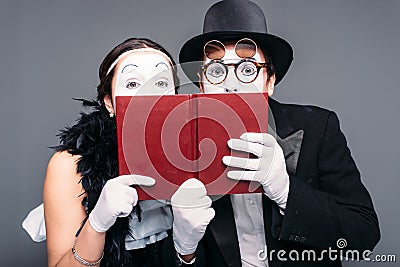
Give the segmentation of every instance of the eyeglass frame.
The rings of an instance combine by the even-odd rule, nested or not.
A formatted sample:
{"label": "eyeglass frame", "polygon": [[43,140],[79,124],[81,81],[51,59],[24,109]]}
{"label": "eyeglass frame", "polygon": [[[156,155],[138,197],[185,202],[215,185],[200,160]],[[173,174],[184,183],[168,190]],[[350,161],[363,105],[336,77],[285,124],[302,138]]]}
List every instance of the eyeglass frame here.
{"label": "eyeglass frame", "polygon": [[[228,70],[229,65],[234,67],[234,72],[237,79],[241,82],[246,84],[254,82],[257,78],[259,74],[261,68],[266,68],[270,65],[269,64],[268,62],[261,63],[253,60],[247,59],[243,59],[236,63],[225,63],[221,60],[212,60],[209,62],[200,66],[204,77],[205,77],[210,84],[218,85],[219,84],[223,83],[226,79],[227,78],[229,69]],[[223,65],[226,71],[225,77],[222,81],[218,83],[214,83],[210,81],[207,77],[206,73],[206,69],[213,63],[219,63]],[[251,81],[247,82],[242,81],[238,76],[237,73],[237,69],[239,65],[243,63],[244,62],[248,62],[254,64],[257,70],[257,74],[256,75]]]}

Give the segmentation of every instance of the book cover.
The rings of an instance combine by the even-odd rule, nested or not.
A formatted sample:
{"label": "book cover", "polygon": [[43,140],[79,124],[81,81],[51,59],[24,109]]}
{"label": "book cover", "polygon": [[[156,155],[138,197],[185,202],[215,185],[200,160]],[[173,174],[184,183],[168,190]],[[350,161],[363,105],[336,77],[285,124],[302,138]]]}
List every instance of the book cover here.
{"label": "book cover", "polygon": [[[249,192],[249,182],[243,181],[239,182],[229,179],[226,175],[227,171],[235,168],[227,168],[222,162],[222,157],[226,155],[235,155],[243,157],[253,157],[247,153],[232,151],[227,145],[227,141],[232,138],[239,138],[243,132],[267,132],[268,126],[268,95],[264,93],[248,93],[244,94],[203,94],[181,95],[147,96],[116,96],[116,103],[119,174],[138,174],[148,176],[156,179],[156,184],[151,187],[137,187],[139,199],[169,199],[180,185],[186,180],[193,177],[197,178],[204,183],[209,195],[219,195]],[[251,192],[262,192],[260,187]]]}

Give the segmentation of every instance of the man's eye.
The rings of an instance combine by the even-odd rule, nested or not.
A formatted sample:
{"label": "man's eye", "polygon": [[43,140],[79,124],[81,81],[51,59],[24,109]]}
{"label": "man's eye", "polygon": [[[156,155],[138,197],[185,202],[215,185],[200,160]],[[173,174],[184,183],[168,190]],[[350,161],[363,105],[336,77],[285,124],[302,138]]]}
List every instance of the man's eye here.
{"label": "man's eye", "polygon": [[139,83],[134,81],[131,81],[127,83],[126,86],[127,89],[134,89],[140,86],[140,85]]}
{"label": "man's eye", "polygon": [[216,78],[221,76],[224,75],[224,69],[218,66],[214,67],[212,67],[208,70],[208,74],[212,75],[212,76],[216,77]]}
{"label": "man's eye", "polygon": [[161,81],[158,81],[154,84],[158,87],[164,88],[168,87],[168,82],[164,80],[159,80]]}
{"label": "man's eye", "polygon": [[241,68],[241,73],[246,76],[254,75],[253,74],[257,71],[255,67],[253,66],[255,65],[250,64],[249,65],[243,66],[242,70]]}

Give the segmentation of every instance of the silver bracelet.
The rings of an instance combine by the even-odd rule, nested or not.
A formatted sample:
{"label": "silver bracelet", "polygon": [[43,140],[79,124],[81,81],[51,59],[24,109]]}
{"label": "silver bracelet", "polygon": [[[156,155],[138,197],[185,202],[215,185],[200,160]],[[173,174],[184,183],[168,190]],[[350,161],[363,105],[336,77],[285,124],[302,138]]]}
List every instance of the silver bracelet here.
{"label": "silver bracelet", "polygon": [[103,251],[101,256],[100,259],[95,262],[89,262],[84,259],[80,257],[75,248],[76,242],[76,238],[73,243],[72,250],[73,255],[76,260],[83,265],[88,266],[94,266],[99,264],[103,258],[104,254],[104,251]]}

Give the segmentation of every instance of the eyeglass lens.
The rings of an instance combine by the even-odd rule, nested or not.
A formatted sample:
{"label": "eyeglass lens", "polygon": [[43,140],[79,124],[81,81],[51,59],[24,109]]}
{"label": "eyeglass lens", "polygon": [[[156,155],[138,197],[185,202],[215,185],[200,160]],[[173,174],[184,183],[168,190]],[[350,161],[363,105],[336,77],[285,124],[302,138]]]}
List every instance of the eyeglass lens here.
{"label": "eyeglass lens", "polygon": [[252,58],[256,53],[257,47],[254,41],[250,39],[246,38],[245,38],[238,41],[235,46],[235,51],[238,56],[242,58]]}
{"label": "eyeglass lens", "polygon": [[205,75],[208,81],[213,84],[218,84],[224,81],[227,75],[226,67],[221,63],[217,62],[216,62],[208,65],[205,71]]}
{"label": "eyeglass lens", "polygon": [[225,47],[221,42],[216,40],[211,40],[213,41],[209,41],[204,47],[204,53],[207,58],[214,60],[218,60],[223,58],[225,54]]}
{"label": "eyeglass lens", "polygon": [[236,71],[236,75],[239,80],[245,83],[249,83],[256,79],[258,73],[257,68],[252,62],[245,62],[247,61],[240,63],[237,67],[235,71]]}

